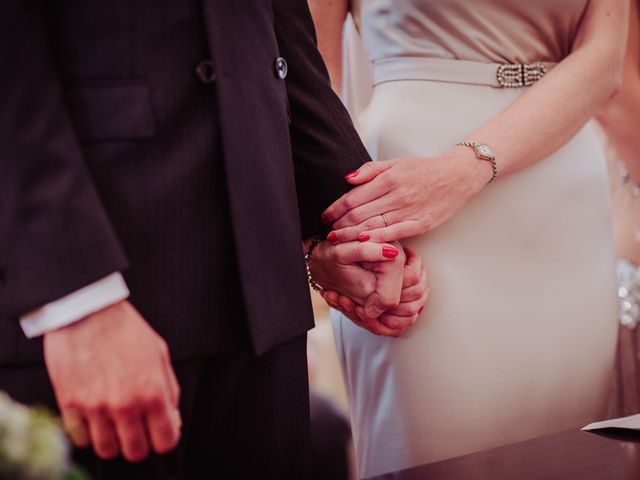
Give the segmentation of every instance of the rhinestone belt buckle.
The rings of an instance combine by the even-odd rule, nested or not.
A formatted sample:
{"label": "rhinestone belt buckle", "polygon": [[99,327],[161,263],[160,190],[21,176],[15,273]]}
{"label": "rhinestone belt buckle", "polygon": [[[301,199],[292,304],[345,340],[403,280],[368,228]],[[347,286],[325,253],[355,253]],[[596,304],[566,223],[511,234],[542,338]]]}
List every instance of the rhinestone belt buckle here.
{"label": "rhinestone belt buckle", "polygon": [[547,71],[545,66],[541,63],[534,63],[532,64],[503,64],[498,67],[496,75],[498,84],[502,87],[509,88],[529,87],[539,80],[545,75]]}

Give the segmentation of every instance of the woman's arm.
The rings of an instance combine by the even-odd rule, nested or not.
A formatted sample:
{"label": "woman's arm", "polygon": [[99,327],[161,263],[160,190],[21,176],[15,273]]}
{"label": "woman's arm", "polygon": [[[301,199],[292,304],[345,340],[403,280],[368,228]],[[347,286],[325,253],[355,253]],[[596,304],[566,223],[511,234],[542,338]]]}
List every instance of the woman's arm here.
{"label": "woman's arm", "polygon": [[625,0],[590,0],[571,53],[546,76],[538,82],[502,113],[484,125],[471,135],[468,140],[484,142],[492,146],[496,154],[500,175],[508,174],[548,156],[571,139],[596,113],[598,109],[618,91],[622,80],[622,68],[627,31],[629,2]]}
{"label": "woman's arm", "polygon": [[318,48],[323,58],[328,69],[333,89],[340,95],[342,82],[342,36],[344,23],[349,9],[349,0],[308,0],[309,7],[315,24],[318,43]]}
{"label": "woman's arm", "polygon": [[618,161],[623,161],[634,185],[640,184],[640,136],[638,136],[637,127],[640,120],[640,15],[638,11],[638,1],[634,0],[631,5],[627,50],[624,63],[622,87],[619,92],[597,116],[606,134],[608,143],[615,153],[610,157],[611,191],[614,208],[613,227],[616,252],[619,258],[626,258],[640,265],[640,245],[635,238],[640,219],[639,200],[632,195],[632,185],[622,185],[619,178]]}
{"label": "woman's arm", "polygon": [[[500,176],[505,176],[544,158],[569,141],[619,88],[628,20],[628,2],[619,0],[590,0],[571,53],[551,71],[506,109],[465,139],[489,144],[495,152]],[[366,164],[347,178],[352,185],[362,185],[346,194],[325,211],[323,218],[326,223],[334,225],[336,241],[352,240],[362,234],[375,241],[395,240],[424,233],[438,226],[449,218],[486,185],[491,176],[491,168],[488,162],[478,161],[469,147],[453,147],[441,156],[408,158]],[[390,227],[383,226],[382,213]]]}
{"label": "woman's arm", "polygon": [[598,119],[605,131],[610,144],[625,164],[628,172],[636,183],[640,183],[640,138],[637,127],[640,117],[640,14],[637,0],[633,0],[631,4],[629,31],[626,54],[624,59],[622,87],[618,93],[605,107],[598,115]]}

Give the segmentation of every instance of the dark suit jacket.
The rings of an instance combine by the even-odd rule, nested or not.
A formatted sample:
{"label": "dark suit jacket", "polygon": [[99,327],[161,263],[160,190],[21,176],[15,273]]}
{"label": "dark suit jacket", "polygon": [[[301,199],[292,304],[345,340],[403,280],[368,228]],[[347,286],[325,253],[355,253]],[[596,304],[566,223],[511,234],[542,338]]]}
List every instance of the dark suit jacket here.
{"label": "dark suit jacket", "polygon": [[[306,0],[50,0],[2,0],[0,12],[0,364],[41,361],[41,343],[24,339],[17,318],[27,311],[68,294],[115,271],[125,271],[134,304],[168,342],[175,358],[223,350],[247,329],[257,354],[304,333],[312,323],[300,241],[323,230],[318,218],[322,210],[348,188],[342,177],[369,159],[337,97],[331,91],[325,67],[317,51]],[[216,78],[212,84],[201,83],[193,69],[205,59],[212,59]],[[285,81],[276,76],[275,59],[285,57],[290,71]]]}

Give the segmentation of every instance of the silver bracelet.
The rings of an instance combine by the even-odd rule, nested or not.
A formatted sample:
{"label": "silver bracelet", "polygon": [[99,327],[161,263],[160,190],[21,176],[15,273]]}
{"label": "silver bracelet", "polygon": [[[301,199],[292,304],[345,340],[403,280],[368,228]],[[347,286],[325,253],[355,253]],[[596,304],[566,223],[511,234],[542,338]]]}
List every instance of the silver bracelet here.
{"label": "silver bracelet", "polygon": [[463,141],[456,144],[456,146],[464,146],[472,148],[477,159],[483,160],[487,161],[491,163],[492,171],[492,177],[489,182],[493,181],[498,175],[498,171],[496,157],[493,151],[489,145],[483,143],[477,142],[473,142]]}
{"label": "silver bracelet", "polygon": [[322,240],[323,242],[324,236],[318,235],[313,239],[308,248],[305,254],[304,258],[308,282],[311,288],[316,292],[321,293],[323,289],[314,279],[311,271],[310,264],[313,252],[313,251]]}

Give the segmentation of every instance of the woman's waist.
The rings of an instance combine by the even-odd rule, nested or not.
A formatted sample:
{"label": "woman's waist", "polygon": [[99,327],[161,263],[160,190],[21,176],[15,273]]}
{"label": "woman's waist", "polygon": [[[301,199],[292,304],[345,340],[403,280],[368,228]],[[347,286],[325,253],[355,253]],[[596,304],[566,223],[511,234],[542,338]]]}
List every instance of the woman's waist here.
{"label": "woman's waist", "polygon": [[527,64],[505,64],[441,58],[421,57],[390,57],[372,61],[373,84],[377,85],[387,82],[409,80],[420,80],[486,86],[497,88],[518,88],[532,86],[557,64],[549,62],[535,62]]}

